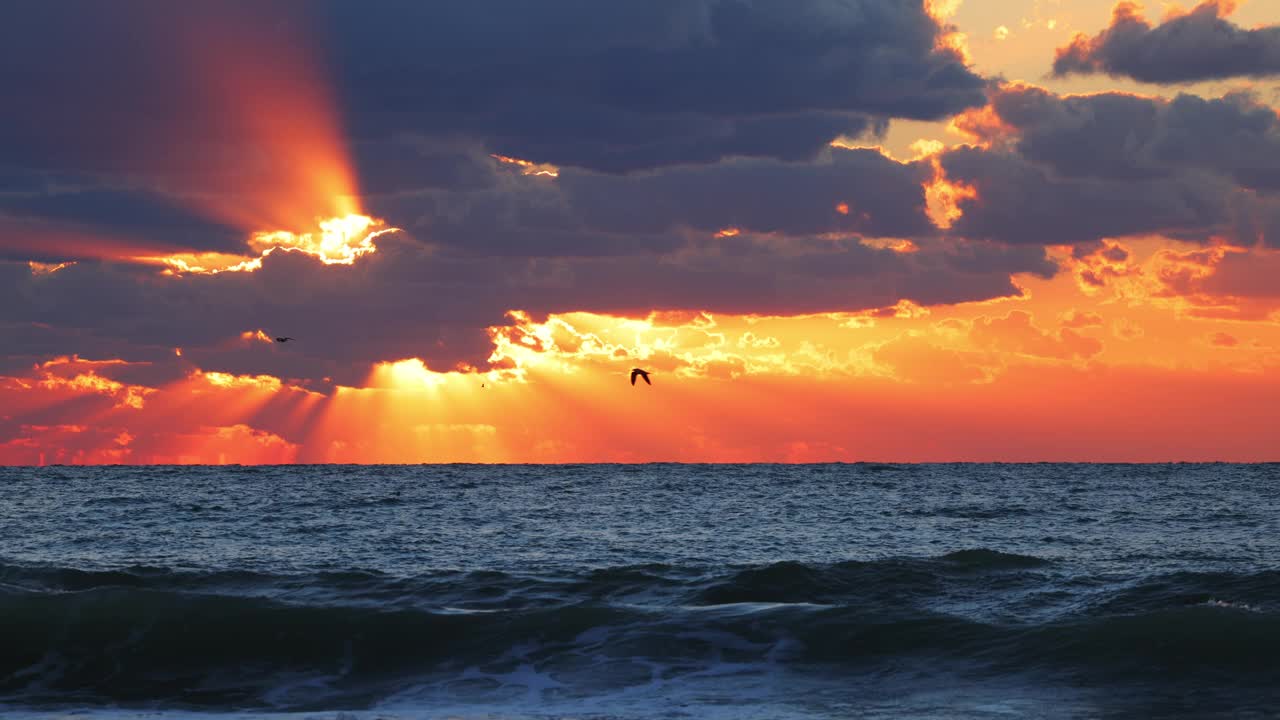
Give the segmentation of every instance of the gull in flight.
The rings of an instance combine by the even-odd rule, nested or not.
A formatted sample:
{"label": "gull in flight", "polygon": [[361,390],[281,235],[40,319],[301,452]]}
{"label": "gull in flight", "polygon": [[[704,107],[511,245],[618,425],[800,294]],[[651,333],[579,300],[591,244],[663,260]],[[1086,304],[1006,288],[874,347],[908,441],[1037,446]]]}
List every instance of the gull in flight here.
{"label": "gull in flight", "polygon": [[274,342],[282,343],[290,341],[295,339],[291,337],[276,337]]}
{"label": "gull in flight", "polygon": [[648,371],[637,368],[632,368],[630,375],[630,383],[634,386],[636,382],[637,376],[641,377],[648,386],[652,384],[650,380]]}

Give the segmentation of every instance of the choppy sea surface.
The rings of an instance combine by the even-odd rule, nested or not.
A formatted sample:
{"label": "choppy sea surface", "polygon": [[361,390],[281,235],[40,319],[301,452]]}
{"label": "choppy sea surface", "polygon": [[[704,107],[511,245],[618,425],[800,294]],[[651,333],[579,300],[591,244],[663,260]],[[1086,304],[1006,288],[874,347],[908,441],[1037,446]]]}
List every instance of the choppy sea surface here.
{"label": "choppy sea surface", "polygon": [[32,718],[586,719],[1061,718],[1243,718],[1280,716],[1280,465],[656,465],[626,466],[383,466],[0,468],[0,718]]}

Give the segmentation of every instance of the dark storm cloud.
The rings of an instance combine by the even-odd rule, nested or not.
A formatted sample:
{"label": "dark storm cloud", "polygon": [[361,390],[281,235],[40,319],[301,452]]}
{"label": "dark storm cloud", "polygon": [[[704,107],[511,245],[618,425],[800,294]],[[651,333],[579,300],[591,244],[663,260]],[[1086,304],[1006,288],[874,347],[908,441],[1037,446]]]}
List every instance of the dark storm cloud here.
{"label": "dark storm cloud", "polygon": [[1062,97],[1033,86],[1011,85],[993,90],[991,107],[1004,124],[1017,131],[1016,150],[1024,157],[1069,178],[1091,177],[1115,180],[1146,180],[1171,177],[1190,169],[1225,175],[1242,186],[1262,190],[1280,189],[1280,118],[1274,109],[1243,93],[1210,100],[1183,93],[1171,101],[1120,93]]}
{"label": "dark storm cloud", "polygon": [[[983,102],[982,83],[952,52],[933,47],[939,28],[918,3],[888,0],[624,0],[602,3],[573,0],[478,0],[462,3],[336,1],[259,3],[231,0],[168,3],[138,0],[110,3],[74,1],[51,4],[25,4],[8,13],[0,32],[0,88],[8,98],[21,98],[20,111],[0,115],[0,155],[15,165],[209,177],[209,165],[234,174],[241,128],[224,121],[218,105],[235,99],[205,97],[207,78],[192,75],[192,53],[209,45],[271,68],[277,52],[310,42],[325,61],[349,133],[375,144],[411,136],[433,140],[470,140],[502,154],[613,172],[719,159],[730,154],[795,159],[811,156],[836,136],[883,128],[884,117],[936,119]],[[363,166],[372,187],[384,188],[406,169],[374,161]]]}
{"label": "dark storm cloud", "polygon": [[[953,236],[942,238],[927,219],[923,186],[934,177],[931,161],[899,163],[872,151],[829,148],[834,136],[882,130],[886,117],[939,118],[985,103],[983,84],[949,52],[934,50],[938,28],[918,4],[891,0],[655,0],[435,3],[309,3],[92,3],[23,7],[0,30],[0,86],[24,100],[23,114],[0,114],[0,155],[16,170],[1,176],[0,212],[30,225],[85,228],[167,249],[242,249],[183,208],[202,207],[190,193],[233,193],[263,185],[256,141],[225,122],[180,57],[191,20],[225,12],[269,15],[237,49],[254,52],[299,34],[322,38],[367,211],[408,232],[381,236],[377,252],[349,266],[328,266],[300,253],[273,252],[257,272],[164,277],[154,269],[104,261],[147,253],[117,252],[45,255],[0,240],[10,257],[85,260],[51,274],[33,275],[24,263],[0,264],[0,343],[24,362],[52,353],[143,360],[160,383],[185,367],[359,384],[377,361],[421,356],[432,368],[484,363],[493,348],[485,327],[504,324],[511,308],[538,315],[579,310],[642,315],[657,310],[784,314],[881,309],[904,299],[928,306],[1019,295],[1012,274],[1055,274],[1042,245],[1156,227],[1194,233],[1222,225],[1234,210],[1208,182],[1197,196],[1183,178],[1099,170],[1070,177],[1052,168],[1051,151],[969,149],[940,159],[952,177],[982,188],[982,204],[969,205]],[[526,176],[489,153],[557,164],[559,177]],[[912,239],[919,251],[902,253],[861,244],[859,237]],[[241,336],[257,330],[299,338],[283,346]],[[174,24],[183,31],[154,47]]]}
{"label": "dark storm cloud", "polygon": [[[230,227],[209,221],[200,215],[178,205],[166,197],[143,191],[87,188],[82,190],[64,190],[27,194],[0,195],[0,216],[36,224],[45,223],[55,224],[68,231],[77,229],[87,235],[128,238],[137,244],[155,247],[170,247],[175,250],[238,252],[244,248],[243,232]],[[0,237],[0,254],[11,244],[19,244],[20,238]],[[51,247],[49,254],[62,259],[74,259],[73,255]]]}
{"label": "dark storm cloud", "polygon": [[1273,109],[1242,93],[1209,100],[1183,93],[1172,100],[1117,93],[1062,97],[1037,87],[1013,84],[993,87],[988,110],[998,122],[959,122],[977,134],[984,147],[961,147],[942,153],[940,160],[950,179],[974,186],[979,197],[961,202],[964,213],[951,230],[959,236],[1014,244],[1095,246],[1104,238],[1154,234],[1198,242],[1218,237],[1242,246],[1280,242],[1273,220],[1280,200],[1280,120]]}
{"label": "dark storm cloud", "polygon": [[918,3],[895,0],[621,0],[614,2],[483,0],[463,4],[326,2],[324,14],[350,126],[357,134],[379,136],[392,132],[463,134],[481,137],[498,153],[613,172],[742,155],[798,159],[816,152],[839,133],[858,134],[872,125],[869,116],[936,119],[982,103],[982,82],[953,54],[933,47],[939,28]]}
{"label": "dark storm cloud", "polygon": [[673,250],[682,230],[713,234],[722,229],[796,236],[827,233],[858,233],[875,237],[917,237],[935,232],[925,213],[923,185],[933,174],[928,163],[898,163],[875,151],[828,148],[815,162],[793,163],[764,159],[734,159],[711,165],[688,165],[620,176],[565,168],[556,179],[505,172],[491,187],[469,192],[446,190],[370,199],[370,210],[425,240],[459,252],[505,256],[600,256]]}
{"label": "dark storm cloud", "polygon": [[1091,243],[1104,238],[1158,233],[1190,240],[1205,241],[1210,235],[1231,232],[1235,220],[1231,195],[1238,190],[1230,182],[1206,174],[1139,180],[1059,177],[1016,153],[964,147],[945,153],[940,160],[949,177],[977,188],[979,200],[961,202],[965,214],[952,226],[952,232],[963,237],[1015,244],[1045,245]]}
{"label": "dark storm cloud", "polygon": [[372,195],[387,194],[410,190],[439,189],[467,192],[479,190],[492,186],[497,180],[494,160],[475,143],[453,143],[445,141],[433,141],[418,137],[403,136],[384,140],[356,142],[352,148],[352,157],[363,193]]}
{"label": "dark storm cloud", "polygon": [[1229,0],[1208,0],[1187,13],[1153,27],[1141,14],[1136,3],[1122,2],[1116,7],[1110,26],[1093,38],[1078,34],[1070,45],[1057,50],[1052,70],[1057,77],[1073,73],[1105,73],[1151,83],[1173,83],[1280,74],[1280,26],[1244,29],[1222,18],[1229,9]]}
{"label": "dark storm cloud", "polygon": [[[927,165],[897,163],[872,150],[829,149],[821,162],[793,164],[770,161],[739,161],[710,166],[675,168],[661,172],[623,177],[601,176],[578,172],[561,174],[560,182],[573,205],[593,227],[630,232],[658,231],[681,225],[705,231],[734,227],[747,231],[796,235],[842,231],[877,236],[909,237],[932,232],[924,211],[923,183],[932,175]],[[843,202],[848,213],[836,211]]]}

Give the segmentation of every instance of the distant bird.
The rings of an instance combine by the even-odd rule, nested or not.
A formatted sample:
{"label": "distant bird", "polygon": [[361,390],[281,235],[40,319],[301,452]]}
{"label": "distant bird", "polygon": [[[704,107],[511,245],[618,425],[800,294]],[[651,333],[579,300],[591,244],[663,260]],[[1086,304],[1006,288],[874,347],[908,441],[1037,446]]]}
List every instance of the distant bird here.
{"label": "distant bird", "polygon": [[630,381],[633,386],[635,385],[637,376],[641,377],[648,386],[652,384],[650,380],[648,371],[637,368],[632,368],[630,375]]}
{"label": "distant bird", "polygon": [[276,337],[274,342],[280,343],[284,343],[290,341],[295,339],[291,337]]}

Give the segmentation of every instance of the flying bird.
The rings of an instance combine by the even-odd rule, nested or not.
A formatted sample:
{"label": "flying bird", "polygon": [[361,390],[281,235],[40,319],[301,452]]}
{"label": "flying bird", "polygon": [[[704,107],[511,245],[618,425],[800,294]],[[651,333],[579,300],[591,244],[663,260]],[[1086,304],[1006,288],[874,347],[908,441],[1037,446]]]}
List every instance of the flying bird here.
{"label": "flying bird", "polygon": [[633,386],[635,385],[637,376],[641,377],[648,386],[652,384],[650,380],[648,371],[637,368],[632,368],[630,375],[630,381]]}
{"label": "flying bird", "polygon": [[274,342],[282,343],[290,341],[295,339],[291,337],[276,337]]}

